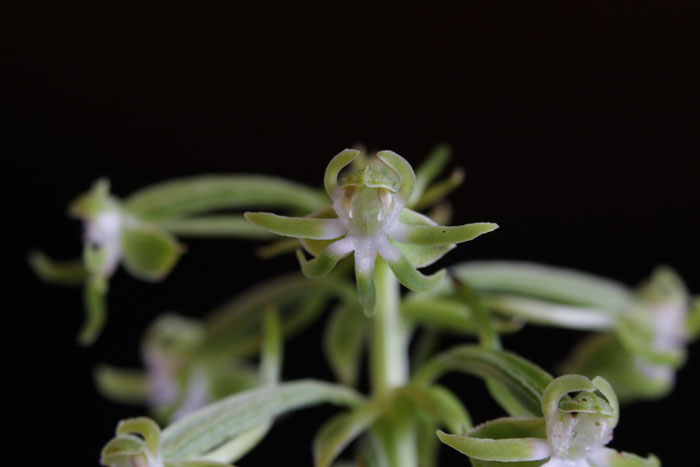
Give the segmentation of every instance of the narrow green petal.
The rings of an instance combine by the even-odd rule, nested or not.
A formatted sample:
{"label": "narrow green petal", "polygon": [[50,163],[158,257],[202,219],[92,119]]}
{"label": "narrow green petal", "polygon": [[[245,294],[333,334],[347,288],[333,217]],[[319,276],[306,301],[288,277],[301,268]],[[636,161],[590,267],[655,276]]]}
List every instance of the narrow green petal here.
{"label": "narrow green petal", "polygon": [[86,319],[80,332],[78,338],[80,345],[87,346],[95,342],[104,327],[106,319],[106,306],[105,301],[107,289],[106,278],[99,276],[89,277],[85,283],[84,288],[84,304],[86,315]]}
{"label": "narrow green petal", "polygon": [[95,382],[98,389],[102,395],[114,401],[125,403],[142,403],[146,401],[148,394],[148,383],[146,374],[141,370],[120,368],[102,364],[95,369],[94,376]]}
{"label": "narrow green petal", "polygon": [[351,411],[337,415],[325,423],[317,433],[313,440],[314,463],[315,467],[330,467],[332,463],[345,447],[369,427],[370,427],[379,416],[381,412],[381,405],[374,403],[369,403],[355,408]]}
{"label": "narrow green petal", "polygon": [[291,237],[321,240],[328,240],[338,238],[345,234],[347,230],[339,219],[324,219],[305,217],[304,218],[279,216],[271,213],[259,212],[247,212],[244,217],[251,222],[276,234]]}
{"label": "narrow green petal", "polygon": [[128,466],[132,465],[132,460],[139,457],[145,461],[145,452],[146,448],[144,440],[136,436],[130,435],[120,435],[110,440],[102,449],[100,463],[104,466],[119,466],[123,465]]}
{"label": "narrow green petal", "polygon": [[116,431],[118,435],[132,434],[135,433],[143,437],[145,441],[148,453],[154,458],[159,457],[160,441],[161,431],[158,425],[152,420],[146,417],[138,417],[120,421]]}
{"label": "narrow green petal", "polygon": [[42,280],[48,283],[73,286],[82,284],[86,277],[87,271],[81,259],[70,261],[54,261],[41,251],[33,250],[28,254],[28,261],[31,268],[36,275]]}
{"label": "narrow green petal", "polygon": [[416,180],[415,174],[410,164],[401,156],[392,151],[385,150],[377,152],[377,157],[394,170],[400,176],[400,183],[399,192],[405,202],[409,200],[414,188]]}
{"label": "narrow green petal", "polygon": [[418,245],[446,245],[464,242],[471,240],[481,235],[492,231],[498,228],[498,225],[493,223],[475,223],[458,226],[442,226],[410,225],[401,223],[397,223],[388,234],[392,239],[400,242]]}
{"label": "narrow green petal", "polygon": [[548,418],[559,410],[559,404],[561,399],[570,392],[577,392],[581,391],[594,392],[597,388],[587,377],[580,375],[564,375],[553,380],[546,388],[542,396],[542,411],[545,417]]}
{"label": "narrow green petal", "polygon": [[505,462],[519,462],[546,459],[549,455],[549,449],[544,439],[534,438],[515,438],[493,439],[477,438],[469,436],[453,435],[438,431],[437,435],[441,442],[470,457],[482,460]]}
{"label": "narrow green petal", "polygon": [[356,250],[354,255],[355,259],[355,271],[358,299],[362,305],[366,315],[370,316],[374,314],[376,302],[376,296],[374,278],[374,274],[376,258],[376,252],[372,250]]}
{"label": "narrow green petal", "polygon": [[345,149],[338,154],[329,162],[324,175],[324,185],[328,194],[332,199],[339,188],[338,183],[338,176],[341,170],[348,165],[359,156],[360,152],[353,149]]}
{"label": "narrow green petal", "polygon": [[690,314],[688,318],[687,325],[689,337],[694,340],[700,335],[700,297],[695,297],[691,306],[691,310]]}
{"label": "narrow green petal", "polygon": [[415,187],[410,199],[406,204],[412,207],[421,197],[428,186],[439,174],[443,169],[451,157],[451,148],[446,144],[441,144],[434,147],[426,158],[415,171],[416,179]]}
{"label": "narrow green petal", "polygon": [[420,210],[444,200],[448,195],[462,184],[464,179],[464,170],[456,167],[448,177],[430,186],[412,206],[415,209]]}
{"label": "narrow green petal", "polygon": [[317,279],[326,276],[335,266],[339,261],[350,253],[353,249],[352,243],[347,239],[341,239],[330,245],[313,260],[307,261],[302,250],[297,250],[297,256],[303,273],[306,277]]}
{"label": "narrow green petal", "polygon": [[166,220],[161,222],[155,222],[154,224],[163,229],[177,236],[201,237],[226,237],[250,239],[270,239],[275,238],[275,235],[267,230],[251,223],[243,215],[218,215],[214,216],[202,216],[191,218]]}
{"label": "narrow green petal", "polygon": [[378,252],[389,265],[392,271],[396,277],[403,285],[411,290],[420,292],[429,290],[436,286],[445,276],[446,272],[444,269],[437,272],[429,276],[424,275],[415,268],[398,249],[387,241],[382,243]]}
{"label": "narrow green petal", "polygon": [[121,245],[124,253],[123,264],[131,274],[141,279],[151,281],[158,281],[167,276],[178,260],[185,248],[170,234],[150,225],[140,224],[135,226],[125,227],[122,232]]}

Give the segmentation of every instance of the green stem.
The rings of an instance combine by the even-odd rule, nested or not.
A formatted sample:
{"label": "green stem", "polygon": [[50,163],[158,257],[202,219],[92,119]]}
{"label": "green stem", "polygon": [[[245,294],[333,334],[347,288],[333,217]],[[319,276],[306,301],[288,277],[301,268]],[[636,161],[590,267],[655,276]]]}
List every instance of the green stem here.
{"label": "green stem", "polygon": [[[383,397],[394,389],[407,383],[409,379],[408,340],[408,327],[400,313],[400,292],[399,285],[389,266],[381,257],[377,257],[375,269],[375,283],[377,298],[371,341],[370,357],[371,385],[375,397]],[[413,467],[417,465],[417,458],[414,427],[406,413],[398,408],[392,415],[382,438],[390,464],[397,467]]]}

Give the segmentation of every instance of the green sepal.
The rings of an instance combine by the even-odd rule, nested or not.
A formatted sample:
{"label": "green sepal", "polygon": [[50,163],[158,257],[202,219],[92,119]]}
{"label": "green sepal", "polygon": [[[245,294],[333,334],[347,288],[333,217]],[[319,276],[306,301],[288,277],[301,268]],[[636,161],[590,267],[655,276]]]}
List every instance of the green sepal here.
{"label": "green sepal", "polygon": [[[432,264],[441,258],[451,250],[455,248],[455,245],[433,245],[429,246],[421,245],[413,245],[396,241],[390,239],[390,242],[402,252],[413,266],[420,268]],[[398,221],[408,225],[422,225],[431,226],[436,225],[431,219],[424,215],[406,208],[404,208],[399,217]]]}
{"label": "green sepal", "polygon": [[414,188],[416,180],[415,174],[410,164],[403,157],[392,151],[385,150],[377,152],[377,157],[397,173],[400,178],[400,183],[398,191],[404,201],[405,202],[409,200]]}
{"label": "green sepal", "polygon": [[289,217],[263,212],[246,212],[244,215],[247,220],[278,235],[300,238],[323,240],[328,240],[340,237],[346,233],[342,225],[338,219],[325,219],[309,217]]}
{"label": "green sepal", "polygon": [[102,364],[97,366],[94,372],[94,381],[99,391],[104,397],[117,402],[133,404],[142,403],[147,400],[148,392],[148,383],[146,374],[141,370],[120,368]]}
{"label": "green sepal", "polygon": [[551,416],[560,410],[560,402],[568,393],[584,391],[585,392],[594,392],[597,388],[587,377],[580,375],[563,375],[553,380],[546,388],[542,396],[542,412],[546,418]]}
{"label": "green sepal", "polygon": [[495,461],[495,464],[485,463],[480,465],[497,465],[501,462],[510,462],[538,461],[546,459],[549,455],[549,451],[546,441],[545,424],[543,418],[499,418],[478,426],[464,435],[447,434],[441,431],[436,432],[441,442],[472,458],[484,461]]}
{"label": "green sepal", "polygon": [[335,416],[326,422],[319,430],[314,437],[313,446],[314,466],[319,467],[330,467],[332,463],[345,447],[374,423],[381,414],[382,406],[376,402],[357,406],[350,411]]}
{"label": "green sepal", "polygon": [[352,149],[344,149],[331,160],[326,168],[324,176],[324,186],[329,196],[333,198],[335,194],[340,188],[338,185],[338,176],[343,168],[350,164],[355,159],[360,155],[360,151]]}
{"label": "green sepal", "polygon": [[366,165],[363,169],[356,171],[344,177],[340,186],[344,189],[346,188],[355,186],[373,188],[384,188],[394,192],[398,191],[397,188],[398,183],[394,180],[383,173]]}
{"label": "green sepal", "polygon": [[158,281],[167,276],[185,249],[172,235],[155,227],[145,224],[137,224],[132,226],[128,225],[122,229],[121,244],[123,251],[123,264],[130,273],[140,279],[151,281]]}
{"label": "green sepal", "polygon": [[105,178],[101,178],[96,181],[88,192],[81,195],[71,202],[68,210],[70,216],[86,220],[93,219],[106,210],[116,207],[116,200],[110,196],[110,184],[109,180]]}
{"label": "green sepal", "polygon": [[58,285],[75,286],[81,285],[87,276],[87,271],[82,260],[64,261],[55,261],[42,252],[37,250],[32,250],[28,256],[28,262],[32,270],[38,278],[45,282]]}
{"label": "green sepal", "polygon": [[424,246],[447,245],[464,242],[472,240],[481,235],[492,231],[498,228],[498,224],[490,223],[473,223],[459,226],[408,225],[404,224],[400,226],[401,235],[395,238],[397,241],[411,244]]}
{"label": "green sepal", "polygon": [[465,433],[472,428],[472,423],[471,418],[467,410],[457,396],[446,388],[437,384],[428,388],[413,384],[409,384],[397,390],[398,396],[405,399],[412,405],[435,422],[444,426],[452,432],[460,434]]}
{"label": "green sepal", "polygon": [[214,237],[240,238],[247,239],[271,239],[275,238],[275,234],[266,229],[253,224],[241,215],[217,215],[215,216],[200,216],[191,218],[179,219],[173,219],[155,223],[154,224],[176,236],[201,237],[209,238]]}
{"label": "green sepal", "polygon": [[411,290],[420,292],[429,290],[436,286],[445,276],[446,272],[444,269],[437,272],[431,275],[424,275],[420,272],[409,262],[405,256],[401,255],[397,260],[392,260],[385,258],[396,278],[406,287]]}
{"label": "green sepal", "polygon": [[323,338],[324,352],[327,361],[338,381],[349,386],[357,385],[361,360],[368,324],[367,319],[356,306],[341,303],[334,311],[327,322]]}
{"label": "green sepal", "polygon": [[423,384],[428,383],[451,371],[457,371],[475,375],[485,379],[491,379],[496,380],[508,387],[510,391],[527,410],[530,414],[537,415],[541,414],[541,397],[546,387],[552,380],[551,375],[535,365],[520,357],[509,352],[472,345],[465,345],[456,347],[437,355],[420,367],[413,378],[415,382]]}
{"label": "green sepal", "polygon": [[88,346],[95,342],[105,325],[107,311],[106,306],[107,280],[103,276],[97,275],[92,275],[86,281],[84,285],[83,294],[84,305],[86,316],[85,321],[78,335],[78,341],[81,346]]}
{"label": "green sepal", "polygon": [[161,447],[163,456],[171,460],[185,460],[202,455],[220,445],[225,441],[286,412],[324,403],[353,406],[362,402],[363,398],[355,391],[345,386],[310,380],[301,380],[272,386],[264,386],[236,394],[216,402],[178,420],[163,430]]}

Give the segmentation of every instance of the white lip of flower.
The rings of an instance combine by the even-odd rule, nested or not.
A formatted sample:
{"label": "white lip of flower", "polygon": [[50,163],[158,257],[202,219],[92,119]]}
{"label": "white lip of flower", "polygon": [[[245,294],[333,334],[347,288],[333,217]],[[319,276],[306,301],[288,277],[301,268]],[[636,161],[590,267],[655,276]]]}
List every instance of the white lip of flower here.
{"label": "white lip of flower", "polygon": [[101,248],[104,253],[104,258],[99,271],[106,276],[112,275],[116,269],[122,257],[121,240],[121,234],[123,223],[123,216],[118,210],[110,210],[98,213],[96,217],[85,221],[85,240],[89,243]]}
{"label": "white lip of flower", "polygon": [[464,242],[497,228],[494,223],[478,223],[459,226],[438,226],[420,214],[412,213],[424,221],[422,225],[404,224],[399,219],[415,185],[415,175],[409,163],[402,157],[391,151],[379,151],[376,157],[397,175],[394,179],[381,172],[368,167],[347,177],[343,186],[338,185],[339,172],[359,156],[359,151],[346,149],[333,158],[326,169],[324,184],[338,218],[291,218],[263,212],[244,214],[248,220],[279,235],[315,240],[335,240],[312,260],[308,261],[299,249],[297,255],[304,274],[312,278],[323,278],[344,257],[354,252],[356,279],[359,299],[369,314],[373,312],[376,298],[374,288],[373,275],[377,254],[386,262],[400,283],[413,291],[426,291],[435,286],[446,273],[442,270],[430,276],[422,275],[391,241],[408,244],[434,247]]}

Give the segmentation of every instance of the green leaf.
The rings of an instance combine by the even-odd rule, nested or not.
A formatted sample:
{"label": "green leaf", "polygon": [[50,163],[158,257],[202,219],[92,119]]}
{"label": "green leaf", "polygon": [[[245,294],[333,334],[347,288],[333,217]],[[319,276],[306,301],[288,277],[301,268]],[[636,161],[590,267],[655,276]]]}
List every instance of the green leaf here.
{"label": "green leaf", "polygon": [[320,209],[328,204],[326,196],[314,189],[281,178],[256,175],[206,175],[172,180],[140,190],[125,200],[124,205],[125,209],[139,218],[150,221],[181,218],[217,210],[255,207],[262,208],[287,208],[310,212]]}
{"label": "green leaf", "polygon": [[54,261],[41,251],[33,250],[28,254],[28,262],[31,268],[38,278],[45,282],[53,284],[72,286],[81,285],[87,276],[87,271],[81,259],[70,261]]}
{"label": "green leaf", "polygon": [[603,330],[613,328],[616,322],[615,317],[596,308],[557,304],[513,295],[486,295],[483,300],[489,308],[500,313],[533,323],[546,326],[553,326],[571,329],[590,330]]}
{"label": "green leaf", "polygon": [[261,379],[261,384],[275,384],[280,380],[283,355],[283,336],[279,317],[274,308],[270,308],[265,313],[263,321],[263,342],[260,367]]}
{"label": "green leaf", "polygon": [[123,264],[131,274],[143,280],[156,281],[163,279],[170,271],[183,251],[183,247],[168,233],[151,226],[143,224],[123,228],[121,242],[124,255]]}
{"label": "green leaf", "polygon": [[452,371],[457,371],[475,375],[485,379],[495,379],[509,388],[512,393],[531,414],[541,414],[540,402],[542,394],[552,378],[549,374],[535,365],[516,355],[502,350],[490,349],[472,345],[465,345],[456,347],[435,356],[419,369],[414,378],[415,382],[424,384],[434,380],[446,373]]}
{"label": "green leaf", "polygon": [[335,309],[327,323],[324,334],[323,343],[326,358],[338,381],[349,386],[355,386],[357,382],[365,336],[368,326],[367,319],[357,306],[342,304]]}
{"label": "green leaf", "polygon": [[415,174],[410,164],[403,157],[392,151],[385,150],[377,152],[377,157],[392,169],[399,175],[400,179],[399,193],[404,201],[405,202],[409,200],[414,188],[416,180]]}
{"label": "green leaf", "polygon": [[501,261],[473,261],[460,264],[453,267],[456,276],[470,283],[479,293],[492,292],[513,294],[553,301],[560,303],[599,308],[603,312],[616,314],[628,308],[634,298],[629,288],[612,280],[598,276],[573,270],[536,263]]}
{"label": "green leaf", "polygon": [[402,387],[398,391],[399,397],[403,397],[412,405],[436,422],[446,427],[451,431],[457,433],[464,433],[472,427],[471,419],[466,409],[458,398],[450,391],[442,386],[436,385],[428,388],[413,384]]}
{"label": "green leaf", "polygon": [[339,219],[330,219],[307,217],[289,217],[263,212],[245,212],[245,218],[252,223],[279,235],[291,237],[321,240],[331,240],[342,236],[348,232]]}
{"label": "green leaf", "polygon": [[314,463],[315,467],[329,467],[345,447],[375,422],[381,413],[381,405],[373,402],[355,407],[351,411],[342,413],[333,417],[322,426],[314,437],[313,445]]}
{"label": "green leaf", "polygon": [[208,452],[225,441],[286,412],[324,403],[353,406],[362,402],[363,398],[349,387],[310,380],[302,380],[273,386],[266,386],[243,392],[218,401],[179,420],[167,427],[163,432],[162,452],[168,458],[174,460],[184,460]]}
{"label": "green leaf", "polygon": [[[432,326],[446,332],[474,335],[478,333],[473,314],[469,307],[458,301],[445,298],[423,298],[419,295],[404,300],[401,307],[403,316],[416,323]],[[522,329],[522,323],[512,320],[506,321],[499,319],[492,318],[492,325],[497,332],[511,333]]]}
{"label": "green leaf", "polygon": [[226,237],[250,239],[270,239],[275,238],[274,234],[265,229],[250,223],[243,215],[217,215],[215,216],[201,216],[192,218],[178,219],[172,219],[154,223],[158,227],[178,236],[201,237]]}
{"label": "green leaf", "polygon": [[106,319],[106,308],[105,299],[107,291],[107,283],[105,278],[100,276],[92,276],[85,281],[84,290],[84,304],[86,315],[86,319],[79,333],[78,340],[81,346],[88,346],[95,342],[104,327]]}
{"label": "green leaf", "polygon": [[465,435],[454,435],[438,431],[437,435],[443,443],[472,458],[489,461],[510,462],[532,461],[546,459],[549,455],[549,448],[545,439],[545,426],[543,418],[500,418],[481,425],[472,430]]}
{"label": "green leaf", "polygon": [[498,225],[493,223],[473,223],[460,226],[446,226],[418,225],[398,224],[390,233],[391,238],[399,242],[417,245],[447,245],[469,241],[481,235],[492,231],[498,228]]}
{"label": "green leaf", "polygon": [[123,403],[142,403],[147,399],[148,391],[148,382],[145,373],[141,370],[117,368],[109,365],[101,364],[95,369],[94,376],[95,382],[98,389],[102,395],[111,400]]}

